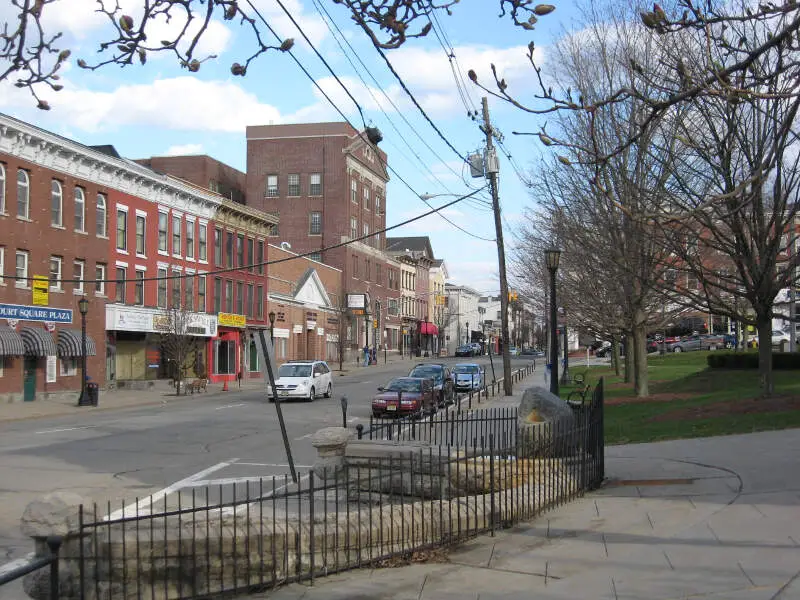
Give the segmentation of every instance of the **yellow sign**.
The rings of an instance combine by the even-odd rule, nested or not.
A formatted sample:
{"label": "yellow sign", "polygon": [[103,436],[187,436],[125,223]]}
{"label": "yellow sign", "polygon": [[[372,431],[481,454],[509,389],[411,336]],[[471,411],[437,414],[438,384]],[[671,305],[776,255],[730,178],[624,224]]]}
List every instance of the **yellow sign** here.
{"label": "yellow sign", "polygon": [[33,305],[44,306],[49,306],[49,279],[45,276],[34,275],[32,282],[32,299]]}
{"label": "yellow sign", "polygon": [[379,325],[378,322],[377,318],[376,320],[373,320],[373,328],[377,329]]}
{"label": "yellow sign", "polygon": [[443,306],[446,305],[446,296],[442,295],[436,295],[435,298],[435,305],[439,306]]}
{"label": "yellow sign", "polygon": [[243,315],[228,313],[224,313],[220,312],[218,315],[218,325],[221,326],[244,328],[246,325],[246,317]]}

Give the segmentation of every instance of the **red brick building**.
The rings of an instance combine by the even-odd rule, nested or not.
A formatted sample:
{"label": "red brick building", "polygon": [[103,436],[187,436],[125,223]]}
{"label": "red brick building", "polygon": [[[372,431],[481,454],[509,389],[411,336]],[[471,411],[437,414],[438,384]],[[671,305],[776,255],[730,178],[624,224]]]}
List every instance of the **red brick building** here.
{"label": "red brick building", "polygon": [[135,161],[157,172],[171,175],[189,182],[204,189],[214,192],[227,199],[237,203],[245,203],[246,174],[207,155],[192,155],[188,156],[165,156],[139,159]]}
{"label": "red brick building", "polygon": [[[359,349],[368,339],[371,347],[377,339],[379,347],[384,341],[395,350],[400,328],[399,316],[388,308],[399,296],[399,269],[385,254],[385,234],[370,235],[385,228],[387,170],[385,153],[346,123],[315,123],[307,124],[252,126],[247,128],[247,203],[252,207],[279,214],[280,224],[273,229],[271,240],[274,244],[288,243],[291,251],[299,253],[311,252],[313,259],[342,270],[342,298],[355,294],[367,294],[370,302],[366,310],[358,309],[347,311],[349,350]],[[369,238],[334,249],[327,248],[365,235]]]}

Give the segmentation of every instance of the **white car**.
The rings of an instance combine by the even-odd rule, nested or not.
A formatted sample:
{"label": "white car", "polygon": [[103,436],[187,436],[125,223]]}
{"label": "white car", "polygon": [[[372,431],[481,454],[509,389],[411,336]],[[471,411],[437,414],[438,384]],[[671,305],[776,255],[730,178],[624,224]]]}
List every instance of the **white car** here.
{"label": "white car", "polygon": [[[312,401],[316,398],[323,396],[329,398],[333,396],[332,373],[327,363],[323,361],[306,360],[288,362],[279,367],[275,384],[278,395],[281,399],[303,399],[307,401]],[[270,401],[274,400],[271,385],[268,389],[268,397]]]}
{"label": "white car", "polygon": [[778,330],[773,330],[771,333],[771,342],[772,346],[780,346],[784,341],[788,345],[790,341],[790,337],[788,333]]}

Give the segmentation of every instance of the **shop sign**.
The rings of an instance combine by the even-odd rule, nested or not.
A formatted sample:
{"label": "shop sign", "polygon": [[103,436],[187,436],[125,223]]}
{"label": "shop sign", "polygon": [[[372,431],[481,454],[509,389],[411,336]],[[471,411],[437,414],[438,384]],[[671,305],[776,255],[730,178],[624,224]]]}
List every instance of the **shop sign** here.
{"label": "shop sign", "polygon": [[218,314],[218,325],[221,326],[243,328],[246,326],[246,317],[242,315],[230,313],[222,313],[222,312]]}
{"label": "shop sign", "polygon": [[317,328],[317,334],[321,336],[324,335],[325,335],[325,329],[321,327],[319,328]]}
{"label": "shop sign", "polygon": [[316,326],[316,321],[309,320],[307,321],[306,322],[306,328],[309,330],[313,330]]}
{"label": "shop sign", "polygon": [[295,324],[297,325],[293,325],[293,333],[297,334],[299,333],[303,333],[303,326],[299,324]]}
{"label": "shop sign", "polygon": [[73,311],[70,309],[48,308],[42,308],[34,306],[9,304],[0,304],[0,318],[4,318],[10,320],[33,321],[61,323],[72,323],[72,315]]}
{"label": "shop sign", "polygon": [[367,294],[347,294],[347,309],[365,309],[367,306]]}
{"label": "shop sign", "polygon": [[146,358],[147,368],[158,368],[160,364],[161,356],[160,350],[157,348],[146,348]]}
{"label": "shop sign", "polygon": [[[136,307],[127,307],[115,305],[106,305],[106,331],[154,332],[163,333],[172,331],[170,315],[159,309],[151,309]],[[215,316],[202,313],[182,313],[185,317],[186,329],[185,334],[190,336],[213,337],[217,332],[217,320]]]}
{"label": "shop sign", "polygon": [[49,302],[49,281],[48,277],[39,275],[34,275],[32,279],[32,304],[38,306],[48,306]]}

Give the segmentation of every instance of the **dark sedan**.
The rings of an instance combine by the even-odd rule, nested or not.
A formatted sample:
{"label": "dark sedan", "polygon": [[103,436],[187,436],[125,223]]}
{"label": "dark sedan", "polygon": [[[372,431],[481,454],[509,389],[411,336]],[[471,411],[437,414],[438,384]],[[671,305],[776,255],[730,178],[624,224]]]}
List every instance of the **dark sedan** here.
{"label": "dark sedan", "polygon": [[439,405],[444,406],[453,402],[455,398],[454,383],[450,369],[447,365],[440,363],[422,363],[415,366],[408,375],[410,377],[416,377],[434,380],[434,391],[438,398]]}
{"label": "dark sedan", "polygon": [[372,412],[374,417],[397,416],[420,416],[426,413],[433,414],[436,410],[437,400],[432,379],[428,379],[412,377],[402,377],[393,379],[386,385],[378,388],[379,394],[372,399]]}
{"label": "dark sedan", "polygon": [[471,345],[463,345],[456,348],[455,353],[455,357],[471,357],[475,355],[475,348]]}

